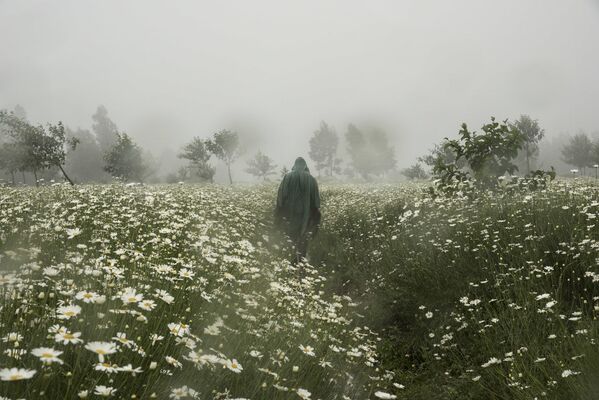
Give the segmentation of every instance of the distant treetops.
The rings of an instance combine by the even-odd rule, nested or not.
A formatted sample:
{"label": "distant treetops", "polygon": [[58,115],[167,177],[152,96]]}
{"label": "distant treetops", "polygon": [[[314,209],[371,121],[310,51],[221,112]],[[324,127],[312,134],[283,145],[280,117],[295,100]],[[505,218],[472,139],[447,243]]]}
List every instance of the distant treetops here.
{"label": "distant treetops", "polygon": [[205,139],[194,137],[191,142],[187,143],[179,154],[179,158],[185,159],[189,161],[188,166],[180,169],[179,174],[180,180],[185,180],[190,176],[196,176],[200,181],[213,182],[213,178],[215,173],[215,168],[208,163],[212,155],[224,162],[227,168],[228,179],[230,184],[233,183],[231,168],[232,164],[242,155],[238,133],[230,130],[222,130],[213,134],[211,138]]}
{"label": "distant treetops", "polygon": [[[315,173],[321,178],[336,179],[369,180],[382,177],[395,178],[399,172],[410,180],[428,179],[430,174],[437,183],[448,187],[457,182],[468,182],[487,187],[497,184],[498,178],[518,173],[526,176],[543,177],[556,173],[536,169],[539,158],[539,144],[546,134],[537,121],[526,115],[521,115],[515,122],[498,122],[493,118],[477,132],[469,130],[466,124],[462,124],[457,138],[446,138],[410,167],[397,171],[395,150],[387,133],[378,127],[363,128],[349,123],[344,134],[339,136],[335,128],[323,121],[309,138],[309,156],[313,162]],[[124,132],[110,119],[105,106],[99,106],[92,116],[92,130],[81,129],[71,130],[62,123],[39,125],[29,123],[24,109],[18,105],[13,111],[0,110],[0,182],[6,181],[27,183],[27,177],[35,183],[59,177],[72,184],[76,182],[107,182],[115,178],[124,182],[158,180],[156,174],[159,169],[153,157]],[[224,164],[229,184],[233,184],[232,167],[245,153],[238,133],[224,128],[205,138],[194,137],[179,150],[178,158],[188,161],[186,165],[166,175],[166,181],[170,183],[182,181],[213,183],[216,169],[211,162],[213,156]],[[583,131],[571,137],[559,149],[562,161],[576,168],[571,170],[576,174],[585,174],[588,166],[599,170],[599,139],[593,140]],[[277,166],[271,157],[259,150],[246,160],[244,171],[265,182],[276,174]],[[283,177],[288,171],[285,165],[278,173]]]}
{"label": "distant treetops", "polygon": [[65,163],[67,149],[75,150],[79,140],[72,138],[67,138],[62,121],[56,124],[34,125],[27,122],[24,110],[18,107],[14,112],[0,111],[0,168],[8,172],[11,176],[12,182],[15,183],[15,173],[28,171],[34,175],[37,186],[39,173],[51,168],[56,168],[60,170],[67,181],[73,185],[73,182],[63,167]]}
{"label": "distant treetops", "polygon": [[[334,128],[330,127],[326,122],[321,122],[320,128],[315,131],[309,141],[309,156],[314,161],[316,171],[319,176],[331,177],[335,175],[356,176],[366,179],[376,176],[382,176],[394,168],[396,163],[393,148],[389,143],[388,137],[384,131],[377,129],[362,131],[354,125],[350,124],[345,135],[349,162],[346,167],[342,169],[342,161],[338,153],[340,140]],[[172,182],[176,181],[195,180],[207,182],[212,182],[214,177],[215,169],[209,162],[212,155],[224,162],[227,168],[229,183],[233,182],[231,171],[231,167],[243,153],[238,134],[228,130],[223,130],[215,133],[212,137],[204,139],[195,137],[181,149],[179,157],[189,161],[188,165],[180,169],[177,174],[168,178]],[[259,150],[247,161],[246,172],[264,181],[276,173],[277,166],[269,156]],[[285,175],[288,171],[287,167],[283,167],[280,172],[281,177]]]}
{"label": "distant treetops", "polygon": [[0,169],[8,173],[13,184],[16,184],[16,174],[21,174],[22,183],[27,183],[26,174],[32,174],[36,185],[43,179],[48,178],[53,179],[59,171],[66,181],[73,185],[75,181],[84,182],[106,182],[110,176],[126,181],[143,181],[152,167],[147,154],[124,132],[119,132],[116,126],[109,118],[105,107],[99,106],[93,117],[92,133],[86,130],[80,129],[73,131],[65,127],[61,121],[56,124],[34,125],[28,121],[24,109],[18,106],[12,111],[0,110]]}

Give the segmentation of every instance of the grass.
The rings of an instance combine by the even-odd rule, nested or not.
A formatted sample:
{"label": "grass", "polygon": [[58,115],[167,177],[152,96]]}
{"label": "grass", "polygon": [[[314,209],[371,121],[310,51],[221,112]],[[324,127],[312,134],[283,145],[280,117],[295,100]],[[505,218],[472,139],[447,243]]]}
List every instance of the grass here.
{"label": "grass", "polygon": [[[323,185],[322,194],[324,224],[309,249],[310,265],[301,273],[289,264],[291,249],[272,228],[273,185],[240,189],[192,186],[125,187],[101,186],[0,189],[0,292],[4,298],[0,312],[0,371],[18,367],[36,372],[31,379],[0,382],[0,395],[10,398],[99,398],[100,385],[115,389],[114,398],[270,398],[355,399],[380,398],[431,399],[592,399],[597,397],[599,281],[597,216],[599,204],[597,188],[585,181],[554,182],[547,190],[532,192],[508,188],[502,193],[478,193],[471,198],[432,198],[423,185]],[[105,357],[112,366],[99,365],[99,357],[84,346],[91,341],[114,342],[119,352]],[[59,327],[81,333],[82,344],[62,344],[54,339]],[[45,364],[31,351],[44,346],[62,352],[57,363]],[[59,306],[78,304],[82,311],[72,318],[62,319]],[[131,288],[154,306],[144,310],[138,300],[127,303]],[[102,300],[86,303],[80,297],[82,292],[94,292]],[[168,324],[187,324],[190,330],[172,331]]]}
{"label": "grass", "polygon": [[[370,195],[367,202],[351,205],[347,201],[373,189],[346,188],[334,190],[328,194],[331,210],[321,237],[311,248],[313,264],[327,266],[330,287],[345,291],[364,304],[367,321],[383,338],[382,362],[385,367],[394,371],[407,388],[397,395],[404,398],[475,399],[490,398],[503,399],[560,398],[592,399],[597,397],[596,371],[598,330],[596,320],[599,298],[597,256],[597,187],[571,182],[556,184],[546,191],[532,192],[479,193],[475,199],[432,199],[417,188],[387,188]],[[499,362],[487,365],[494,357]]]}
{"label": "grass", "polygon": [[[38,189],[0,189],[2,254],[1,293],[5,300],[0,311],[0,372],[3,379],[10,379],[10,368],[21,368],[36,373],[29,379],[0,382],[0,394],[9,398],[98,398],[105,391],[115,398],[300,398],[368,398],[374,390],[390,385],[377,367],[376,334],[354,323],[356,311],[348,298],[322,292],[323,280],[314,269],[307,267],[308,276],[301,280],[286,261],[270,250],[275,240],[265,238],[265,226],[256,222],[256,214],[265,208],[268,192],[196,187],[125,188],[116,186],[69,188],[64,186]],[[102,359],[84,346],[95,341],[116,344],[118,351]],[[46,363],[32,353],[41,347],[61,352],[53,363]],[[56,334],[67,331],[81,334],[82,343],[65,344],[55,339]],[[81,307],[76,316],[63,316],[60,307],[69,305]],[[84,302],[86,293],[97,300]]]}

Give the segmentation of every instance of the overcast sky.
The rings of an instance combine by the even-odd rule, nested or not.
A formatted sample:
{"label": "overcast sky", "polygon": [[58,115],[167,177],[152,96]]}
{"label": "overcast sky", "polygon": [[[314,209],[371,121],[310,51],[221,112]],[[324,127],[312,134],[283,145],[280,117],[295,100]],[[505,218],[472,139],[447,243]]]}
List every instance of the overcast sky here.
{"label": "overcast sky", "polygon": [[176,1],[79,0],[58,1],[0,0],[0,109],[23,105],[34,123],[61,120],[71,127],[89,128],[96,106],[103,104],[116,124],[158,155],[168,149],[175,151],[194,135],[207,136],[223,127],[236,129],[281,164],[290,165],[296,155],[307,155],[309,137],[323,119],[343,134],[348,122],[376,123],[393,136],[400,167],[407,166],[442,137],[456,135],[461,121],[477,128],[491,116],[514,119],[524,112],[538,119],[549,135],[566,132],[599,130],[599,0],[518,0],[308,1],[304,0]]}

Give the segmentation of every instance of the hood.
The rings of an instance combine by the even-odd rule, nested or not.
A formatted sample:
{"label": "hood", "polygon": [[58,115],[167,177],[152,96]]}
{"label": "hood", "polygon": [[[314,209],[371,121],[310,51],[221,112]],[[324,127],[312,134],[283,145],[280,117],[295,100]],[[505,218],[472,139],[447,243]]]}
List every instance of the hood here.
{"label": "hood", "polygon": [[304,172],[308,172],[309,174],[309,170],[306,162],[302,157],[298,157],[295,161],[293,168],[292,166],[292,171]]}

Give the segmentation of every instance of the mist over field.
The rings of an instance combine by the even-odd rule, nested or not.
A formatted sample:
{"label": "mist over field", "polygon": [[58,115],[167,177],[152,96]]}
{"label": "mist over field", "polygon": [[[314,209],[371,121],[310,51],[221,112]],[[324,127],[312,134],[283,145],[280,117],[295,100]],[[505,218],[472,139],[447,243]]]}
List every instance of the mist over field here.
{"label": "mist over field", "polygon": [[[237,130],[248,148],[247,158],[259,148],[279,165],[289,167],[298,154],[308,158],[308,139],[323,119],[343,135],[349,123],[379,126],[386,130],[396,151],[398,168],[406,168],[444,137],[456,134],[462,121],[477,129],[492,116],[514,120],[524,113],[540,121],[548,140],[559,135],[599,131],[599,117],[596,110],[599,21],[598,1],[505,1],[498,3],[459,0],[450,2],[352,1],[299,2],[255,1],[250,2],[70,1],[5,1],[0,1],[0,33],[7,49],[0,57],[0,109],[23,105],[30,120],[39,123],[63,121],[68,127],[90,129],[97,105],[104,105],[115,124],[161,161],[161,171],[174,170],[182,164],[175,154],[194,136],[207,137],[221,129]],[[234,167],[239,180],[252,181],[241,163]],[[217,181],[227,181],[221,169],[217,168]],[[560,163],[559,155],[545,165]]]}

